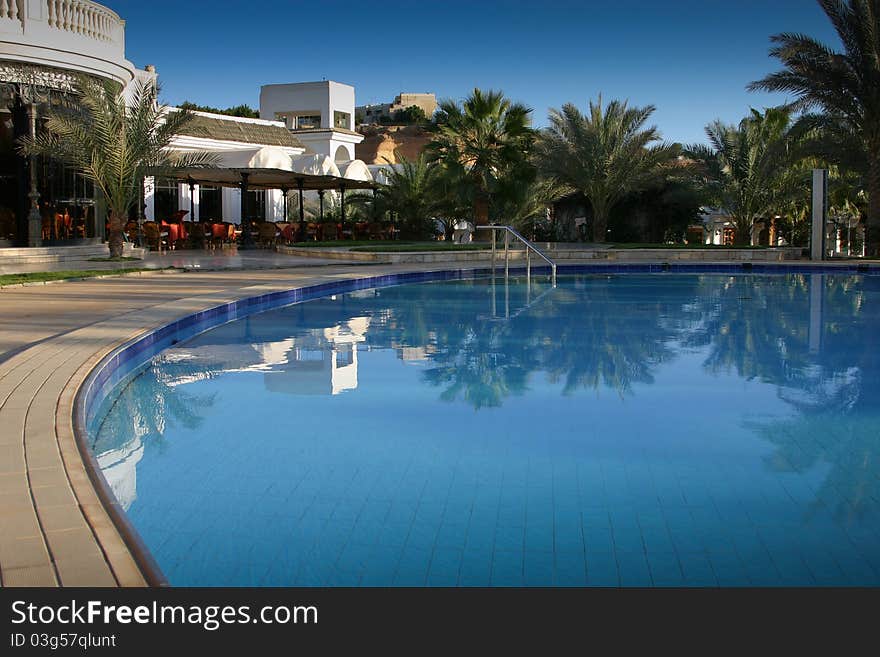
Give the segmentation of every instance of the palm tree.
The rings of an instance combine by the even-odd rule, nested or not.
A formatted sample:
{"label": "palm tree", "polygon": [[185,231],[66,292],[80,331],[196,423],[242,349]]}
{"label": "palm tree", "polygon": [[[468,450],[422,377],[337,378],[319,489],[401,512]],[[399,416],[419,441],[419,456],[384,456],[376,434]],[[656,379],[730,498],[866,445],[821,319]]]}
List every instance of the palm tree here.
{"label": "palm tree", "polygon": [[377,188],[374,194],[362,194],[352,195],[346,202],[361,206],[372,205],[371,214],[382,215],[386,212],[395,213],[399,218],[403,237],[423,238],[433,233],[433,218],[436,213],[436,183],[439,170],[437,166],[430,163],[425,153],[420,153],[416,159],[410,160],[397,151],[394,156],[398,163],[393,165],[386,159],[389,166],[385,169],[386,184]]}
{"label": "palm tree", "polygon": [[788,133],[790,118],[789,110],[782,108],[768,108],[763,113],[754,110],[736,126],[716,121],[705,128],[710,145],[697,145],[689,147],[689,154],[704,165],[707,186],[713,191],[714,201],[730,215],[736,227],[736,244],[749,244],[756,220],[768,217],[781,204],[794,180],[791,174],[795,159]]}
{"label": "palm tree", "polygon": [[25,152],[57,159],[77,169],[100,190],[106,200],[109,214],[109,230],[108,239],[111,257],[121,257],[123,250],[123,228],[131,208],[138,202],[140,189],[145,176],[169,174],[178,168],[212,163],[214,155],[197,152],[180,153],[167,150],[173,139],[193,117],[191,110],[172,110],[157,103],[158,87],[152,82],[136,83],[127,98],[118,85],[84,78],[79,84],[79,94],[70,100],[50,109],[46,118],[46,130],[34,140],[24,140],[22,147]]}
{"label": "palm tree", "polygon": [[550,126],[541,133],[536,150],[538,158],[543,164],[544,173],[583,193],[591,205],[593,214],[593,241],[605,242],[610,211],[624,195],[644,188],[656,180],[679,155],[680,147],[662,142],[657,127],[644,127],[655,108],[651,105],[641,108],[628,106],[627,102],[613,101],[603,108],[601,96],[596,103],[590,102],[588,115],[584,115],[577,107],[570,103],[564,105],[561,110],[551,109],[549,116]]}
{"label": "palm tree", "polygon": [[531,109],[522,104],[512,102],[500,92],[474,89],[473,93],[460,104],[452,99],[440,102],[434,137],[426,148],[430,158],[461,174],[462,179],[470,181],[473,191],[475,225],[488,225],[490,203],[498,181],[527,164],[528,155],[534,136],[530,123]]}
{"label": "palm tree", "polygon": [[751,84],[749,89],[795,93],[798,99],[791,105],[796,111],[817,108],[845,122],[859,138],[858,142],[867,162],[868,211],[866,254],[873,257],[880,255],[880,57],[880,0],[817,0],[832,23],[844,48],[841,53],[806,35],[794,33],[781,33],[770,38],[773,43],[770,54],[780,60],[785,68]]}

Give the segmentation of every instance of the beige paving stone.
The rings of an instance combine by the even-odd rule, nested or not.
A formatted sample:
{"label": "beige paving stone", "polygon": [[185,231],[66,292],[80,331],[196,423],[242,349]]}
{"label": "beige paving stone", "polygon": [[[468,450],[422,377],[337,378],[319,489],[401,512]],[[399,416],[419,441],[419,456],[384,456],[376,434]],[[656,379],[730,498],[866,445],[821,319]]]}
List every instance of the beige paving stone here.
{"label": "beige paving stone", "polygon": [[51,565],[51,560],[42,535],[13,539],[0,538],[0,567],[4,571],[10,569],[34,566]]}
{"label": "beige paving stone", "polygon": [[36,514],[33,508],[7,509],[0,509],[0,534],[5,538],[13,539],[39,536],[42,534]]}
{"label": "beige paving stone", "polygon": [[3,585],[7,587],[53,587],[58,585],[54,568],[50,565],[44,565],[2,570]]}
{"label": "beige paving stone", "polygon": [[55,560],[55,564],[62,586],[87,587],[116,587],[118,584],[108,564],[104,561],[90,555],[80,558]]}
{"label": "beige paving stone", "polygon": [[[0,494],[10,494],[28,491],[28,481],[26,473],[21,472],[19,473],[0,473]],[[30,497],[29,492],[27,497]]]}
{"label": "beige paving stone", "polygon": [[10,444],[8,445],[0,445],[0,474],[22,473],[26,470],[23,444]]}
{"label": "beige paving stone", "polygon": [[49,506],[37,506],[37,513],[43,530],[48,532],[86,527],[87,523],[78,505],[72,504]]}
{"label": "beige paving stone", "polygon": [[60,465],[55,467],[41,468],[29,467],[28,471],[30,479],[30,486],[35,487],[54,485],[62,485],[67,484],[67,476],[63,467]]}
{"label": "beige paving stone", "polygon": [[46,507],[64,505],[76,505],[76,499],[69,485],[65,484],[39,487],[32,488],[32,494],[37,507]]}
{"label": "beige paving stone", "polygon": [[103,557],[92,532],[83,519],[81,526],[72,529],[49,531],[45,533],[47,543],[54,561],[79,559],[90,555]]}

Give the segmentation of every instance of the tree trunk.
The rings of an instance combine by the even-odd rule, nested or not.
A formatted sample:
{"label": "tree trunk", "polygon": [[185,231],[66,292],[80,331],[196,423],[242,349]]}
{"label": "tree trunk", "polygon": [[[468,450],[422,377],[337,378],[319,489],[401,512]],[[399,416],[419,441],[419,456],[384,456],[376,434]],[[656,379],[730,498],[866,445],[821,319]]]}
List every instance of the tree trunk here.
{"label": "tree trunk", "polygon": [[608,214],[606,210],[602,209],[598,209],[594,206],[593,211],[592,234],[593,241],[597,243],[603,243],[606,241],[608,221]]}
{"label": "tree trunk", "polygon": [[753,222],[747,218],[735,218],[734,222],[735,226],[734,245],[737,246],[751,246],[751,235]]}
{"label": "tree trunk", "polygon": [[869,144],[868,155],[869,160],[868,165],[868,209],[866,223],[865,248],[865,256],[871,258],[880,258],[880,144]]}
{"label": "tree trunk", "polygon": [[121,218],[116,212],[111,211],[109,217],[109,224],[108,241],[111,258],[120,258],[123,254],[123,223]]}
{"label": "tree trunk", "polygon": [[[475,226],[484,226],[489,224],[489,198],[487,193],[478,190],[474,202],[474,212]],[[493,230],[475,230],[473,237],[473,241],[491,241],[492,234]]]}

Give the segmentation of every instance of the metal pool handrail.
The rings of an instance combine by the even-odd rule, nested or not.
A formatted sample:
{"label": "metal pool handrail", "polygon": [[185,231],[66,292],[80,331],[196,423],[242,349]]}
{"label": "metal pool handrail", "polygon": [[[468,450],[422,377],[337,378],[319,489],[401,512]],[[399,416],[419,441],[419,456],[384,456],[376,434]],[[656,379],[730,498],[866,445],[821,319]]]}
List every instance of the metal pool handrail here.
{"label": "metal pool handrail", "polygon": [[487,229],[492,230],[492,263],[493,275],[495,270],[496,256],[496,230],[504,230],[505,277],[509,277],[509,247],[511,235],[518,240],[523,243],[526,248],[526,267],[527,279],[530,279],[531,260],[531,252],[533,252],[550,265],[551,271],[551,282],[553,287],[556,288],[556,272],[557,264],[531,242],[523,236],[512,226],[492,224],[493,225],[483,225],[474,227],[477,229]]}

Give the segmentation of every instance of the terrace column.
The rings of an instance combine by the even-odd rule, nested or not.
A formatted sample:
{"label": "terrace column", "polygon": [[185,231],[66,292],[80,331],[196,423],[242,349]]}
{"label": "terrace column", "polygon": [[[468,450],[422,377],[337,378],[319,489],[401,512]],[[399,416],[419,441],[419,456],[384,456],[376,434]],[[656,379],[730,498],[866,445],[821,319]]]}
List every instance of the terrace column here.
{"label": "terrace column", "polygon": [[144,187],[143,191],[144,205],[144,218],[148,221],[155,221],[155,177],[149,176],[144,178]]}
{"label": "terrace column", "polygon": [[345,185],[340,183],[340,201],[341,221],[344,227],[346,218],[345,215]]}
{"label": "terrace column", "polygon": [[246,249],[253,246],[253,242],[250,227],[251,222],[248,216],[248,189],[249,173],[241,172],[241,198],[240,202],[241,206],[241,240],[239,248]]}
{"label": "terrace column", "polygon": [[305,223],[304,214],[303,191],[304,182],[302,178],[297,178],[297,184],[299,196],[299,233],[301,241],[305,241]]}
{"label": "terrace column", "polygon": [[282,198],[283,215],[282,220],[284,223],[288,222],[288,194],[289,190],[286,186],[281,188]]}
{"label": "terrace column", "polygon": [[324,219],[324,198],[325,190],[321,189],[322,190],[318,190],[319,204],[319,212],[320,222],[323,223]]}
{"label": "terrace column", "polygon": [[187,181],[189,189],[190,211],[190,221],[196,221],[195,189],[195,182],[191,177]]}

